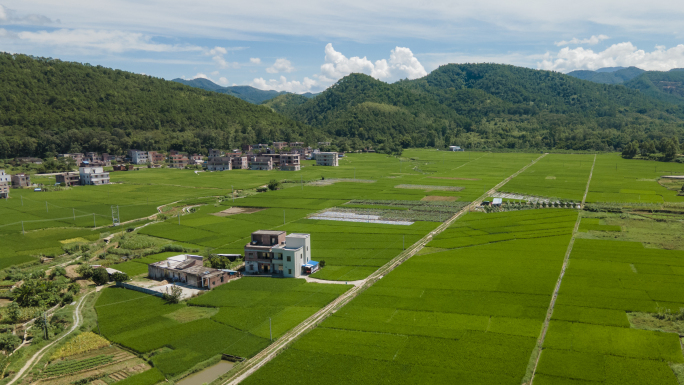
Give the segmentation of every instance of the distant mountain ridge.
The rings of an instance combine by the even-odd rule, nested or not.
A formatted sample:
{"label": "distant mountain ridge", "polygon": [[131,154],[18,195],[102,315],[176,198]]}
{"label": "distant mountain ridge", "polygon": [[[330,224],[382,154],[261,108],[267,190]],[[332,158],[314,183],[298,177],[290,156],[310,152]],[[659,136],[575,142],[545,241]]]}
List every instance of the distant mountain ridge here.
{"label": "distant mountain ridge", "polygon": [[684,104],[684,68],[676,68],[669,71],[645,71],[635,67],[606,67],[594,71],[582,70],[572,71],[567,75],[580,79],[603,84],[622,84],[629,88],[638,90],[647,95],[654,98],[665,102],[677,104]]}
{"label": "distant mountain ridge", "polygon": [[[249,86],[232,86],[224,87],[217,84],[208,79],[202,78],[197,78],[190,80],[177,78],[172,80],[172,81],[184,84],[193,87],[234,96],[253,104],[259,104],[283,94],[289,94],[289,92],[284,91],[266,90],[262,90]],[[309,98],[313,97],[316,95],[309,92],[303,94],[303,96]]]}

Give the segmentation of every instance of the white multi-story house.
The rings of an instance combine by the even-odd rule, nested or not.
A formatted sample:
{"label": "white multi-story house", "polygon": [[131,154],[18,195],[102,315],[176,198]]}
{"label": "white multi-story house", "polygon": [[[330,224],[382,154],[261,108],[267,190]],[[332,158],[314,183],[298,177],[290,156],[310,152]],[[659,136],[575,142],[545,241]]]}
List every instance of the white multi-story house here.
{"label": "white multi-story house", "polygon": [[131,163],[136,164],[147,164],[149,161],[149,156],[147,151],[143,151],[131,149],[129,149],[128,152],[129,156],[131,159]]}
{"label": "white multi-story house", "polygon": [[11,184],[11,175],[7,174],[6,174],[4,169],[3,169],[1,170],[0,171],[0,198],[8,198]]}
{"label": "white multi-story house", "polygon": [[213,157],[208,160],[207,166],[209,171],[219,171],[232,170],[232,157],[223,156],[221,157]]}
{"label": "white multi-story house", "polygon": [[318,268],[318,262],[311,260],[311,238],[309,234],[293,233],[288,235],[285,231],[272,231],[260,230],[252,234],[250,243],[245,246],[245,274],[266,274],[278,277],[297,277],[315,272]]}
{"label": "white multi-story house", "polygon": [[320,152],[315,154],[316,164],[318,166],[338,166],[338,152]]}
{"label": "white multi-story house", "polygon": [[80,181],[81,185],[95,185],[110,184],[110,178],[109,173],[104,171],[102,167],[87,167],[79,167],[79,173]]}

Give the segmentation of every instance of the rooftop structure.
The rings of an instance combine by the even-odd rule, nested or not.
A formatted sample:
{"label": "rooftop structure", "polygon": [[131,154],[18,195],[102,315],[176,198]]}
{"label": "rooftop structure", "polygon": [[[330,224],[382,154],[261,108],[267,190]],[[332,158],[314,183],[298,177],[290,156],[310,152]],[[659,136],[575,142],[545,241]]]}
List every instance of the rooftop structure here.
{"label": "rooftop structure", "polygon": [[221,270],[203,266],[203,257],[201,256],[186,254],[183,254],[171,257],[166,260],[153,263],[148,265],[148,272],[149,278],[153,279],[166,280],[172,282],[178,282],[204,289],[210,289],[228,282],[229,280],[240,277],[240,273],[226,270]]}
{"label": "rooftop structure", "polygon": [[320,152],[315,154],[316,162],[316,166],[338,166],[338,152]]}

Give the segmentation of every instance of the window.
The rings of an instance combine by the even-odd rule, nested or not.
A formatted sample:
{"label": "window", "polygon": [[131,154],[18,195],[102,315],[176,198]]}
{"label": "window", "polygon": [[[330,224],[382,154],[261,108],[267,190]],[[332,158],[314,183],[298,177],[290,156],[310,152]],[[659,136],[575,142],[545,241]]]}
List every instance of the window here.
{"label": "window", "polygon": [[290,269],[288,269],[288,274],[291,275],[292,274],[292,270]]}
{"label": "window", "polygon": [[291,256],[287,256],[287,261],[290,262],[291,262]]}
{"label": "window", "polygon": [[222,282],[224,282],[224,278],[222,275],[220,278],[221,283]]}

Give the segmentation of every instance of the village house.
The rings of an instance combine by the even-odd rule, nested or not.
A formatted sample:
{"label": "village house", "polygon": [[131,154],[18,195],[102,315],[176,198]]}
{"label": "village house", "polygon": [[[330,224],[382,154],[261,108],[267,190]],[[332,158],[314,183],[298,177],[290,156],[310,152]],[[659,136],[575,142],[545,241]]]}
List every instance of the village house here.
{"label": "village house", "polygon": [[214,157],[208,160],[207,167],[208,171],[223,171],[232,169],[232,158],[224,156],[220,157]]}
{"label": "village house", "polygon": [[136,164],[145,164],[149,162],[148,152],[139,150],[131,149],[128,150],[128,155],[131,160],[131,163]]}
{"label": "village house", "polygon": [[249,169],[249,166],[248,157],[244,156],[233,156],[233,154],[231,154],[232,169]]}
{"label": "village house", "polygon": [[315,156],[317,166],[338,166],[338,152],[318,152]]}
{"label": "village house", "polygon": [[273,142],[273,148],[278,151],[279,151],[287,147],[288,147],[288,142]]}
{"label": "village house", "polygon": [[149,151],[148,154],[148,159],[150,163],[157,164],[163,163],[165,159],[165,155],[156,151]]}
{"label": "village house", "polygon": [[289,142],[289,146],[292,147],[303,147],[305,145],[304,142]]}
{"label": "village house", "polygon": [[170,282],[177,282],[203,289],[210,289],[225,284],[230,280],[241,277],[240,273],[230,270],[221,270],[203,266],[203,256],[183,254],[167,258],[169,259],[157,262],[148,265],[148,274],[150,279],[162,280],[166,280]]}
{"label": "village house", "polygon": [[173,154],[175,155],[170,155],[169,159],[171,168],[183,169],[188,165],[189,161],[189,160],[185,155],[179,154]]}
{"label": "village house", "polygon": [[91,167],[79,167],[79,177],[81,185],[95,185],[110,184],[110,177],[108,172],[104,172],[103,167]]}
{"label": "village house", "polygon": [[449,151],[465,151],[459,146],[449,146]]}
{"label": "village house", "polygon": [[27,163],[35,164],[39,165],[43,163],[43,160],[39,158],[31,157],[19,157],[14,159],[17,159],[15,160],[23,164],[29,164]]}
{"label": "village house", "polygon": [[273,170],[273,158],[266,156],[253,156],[249,158],[249,170]]}
{"label": "village house", "polygon": [[84,155],[85,154],[79,153],[70,153],[68,154],[59,154],[58,157],[70,158],[74,160],[74,161],[78,166],[83,161]]}
{"label": "village house", "polygon": [[278,231],[260,230],[252,233],[250,243],[245,246],[245,274],[257,275],[262,274],[278,277],[290,277],[294,278],[317,271],[319,263],[311,260],[311,246],[309,234],[293,233],[288,235],[285,231]]}
{"label": "village house", "polygon": [[281,154],[279,164],[280,162],[280,169],[284,171],[300,171],[300,154]]}
{"label": "village house", "polygon": [[9,193],[11,181],[11,176],[8,174],[6,174],[4,169],[0,169],[0,198],[7,198],[9,197]]}
{"label": "village house", "polygon": [[62,184],[63,182],[65,186],[72,186],[80,184],[80,174],[77,172],[64,172],[66,173],[61,173],[56,175],[56,183]]}
{"label": "village house", "polygon": [[12,187],[15,188],[20,188],[29,187],[31,184],[29,175],[22,173],[18,173],[20,174],[15,174],[11,176],[12,183]]}
{"label": "village house", "polygon": [[223,152],[224,151],[222,151],[218,149],[209,149],[208,154],[208,159],[211,160],[212,158],[225,156]]}

